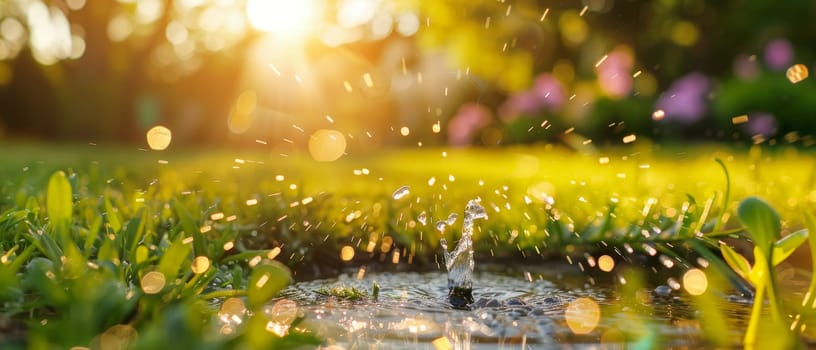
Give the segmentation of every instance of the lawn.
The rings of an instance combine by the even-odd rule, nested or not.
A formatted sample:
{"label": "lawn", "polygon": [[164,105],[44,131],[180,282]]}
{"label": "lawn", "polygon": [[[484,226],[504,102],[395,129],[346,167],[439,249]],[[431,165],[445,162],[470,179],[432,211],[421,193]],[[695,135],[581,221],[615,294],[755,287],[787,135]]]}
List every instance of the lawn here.
{"label": "lawn", "polygon": [[[735,240],[742,230],[734,212],[742,198],[753,195],[766,199],[782,216],[782,236],[806,226],[805,214],[816,205],[816,163],[811,152],[791,147],[736,149],[716,146],[660,147],[641,142],[632,147],[580,153],[555,146],[519,146],[501,149],[416,148],[348,155],[332,163],[317,163],[306,154],[282,154],[272,149],[150,151],[94,145],[53,145],[6,144],[0,147],[0,238],[2,298],[6,305],[0,319],[7,340],[28,338],[28,346],[49,343],[83,346],[103,339],[136,342],[129,334],[139,331],[139,347],[158,345],[177,330],[188,346],[224,346],[246,341],[253,346],[269,346],[273,341],[314,342],[308,335],[292,332],[287,338],[269,340],[261,336],[266,323],[250,318],[246,338],[207,338],[208,316],[213,302],[232,296],[246,296],[249,309],[259,310],[287,281],[290,268],[295,281],[334,275],[343,269],[366,264],[383,270],[410,271],[437,269],[441,260],[440,238],[456,241],[459,233],[465,202],[478,197],[488,214],[474,235],[477,262],[516,261],[528,264],[567,257],[572,264],[602,252],[627,250],[649,257],[657,252],[681,259],[688,250],[715,249],[721,238]],[[794,266],[810,260],[804,249],[793,256]],[[87,329],[71,331],[70,322],[83,322]],[[55,218],[56,208],[67,209],[67,214]],[[111,331],[113,326],[123,324],[129,328]]]}

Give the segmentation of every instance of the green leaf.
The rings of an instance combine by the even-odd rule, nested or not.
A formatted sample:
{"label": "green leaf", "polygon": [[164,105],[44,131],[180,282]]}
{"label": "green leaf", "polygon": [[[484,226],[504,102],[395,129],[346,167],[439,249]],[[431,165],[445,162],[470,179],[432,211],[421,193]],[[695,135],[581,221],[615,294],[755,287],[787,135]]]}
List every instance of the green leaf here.
{"label": "green leaf", "polygon": [[180,236],[164,253],[159,263],[158,271],[165,275],[168,280],[174,280],[185,263],[189,260],[192,249],[192,245],[184,242],[185,238]]}
{"label": "green leaf", "polygon": [[277,293],[288,285],[291,279],[289,269],[285,266],[275,261],[271,261],[255,266],[250,276],[249,283],[247,287],[248,291],[248,298],[249,306],[254,309],[264,304],[277,295]]}
{"label": "green leaf", "polygon": [[196,255],[210,256],[209,255],[206,248],[206,240],[199,227],[189,210],[178,200],[174,198],[172,202],[184,230],[187,234],[193,236],[193,241],[194,251]]}
{"label": "green leaf", "polygon": [[752,268],[746,258],[739,254],[730,247],[724,244],[720,245],[720,250],[726,263],[739,275],[753,284],[755,284],[755,281],[751,280],[750,276]]}
{"label": "green leaf", "polygon": [[[764,286],[775,281],[766,281],[770,276],[766,257],[759,247],[755,246],[754,249],[754,265],[749,275],[749,281],[753,281],[753,282],[758,289],[760,285]],[[757,281],[765,281],[761,283]]]}
{"label": "green leaf", "polygon": [[741,202],[737,211],[738,218],[745,227],[755,243],[767,257],[771,255],[774,242],[779,239],[781,229],[780,218],[776,211],[766,202],[756,197],[748,197]]}
{"label": "green leaf", "polygon": [[68,235],[72,218],[72,191],[71,186],[64,172],[62,171],[57,171],[49,179],[47,190],[46,207],[49,219],[55,230],[61,234]]}
{"label": "green leaf", "polygon": [[774,267],[779,264],[787,258],[803,243],[808,239],[808,231],[804,229],[790,234],[777,241],[774,245],[772,257],[773,262],[772,263]]}
{"label": "green leaf", "polygon": [[100,229],[102,224],[102,220],[101,216],[97,216],[93,221],[87,231],[83,248],[85,258],[89,258],[93,251],[92,249],[99,235]]}
{"label": "green leaf", "polygon": [[106,217],[110,226],[114,233],[118,233],[122,227],[122,220],[118,212],[111,203],[110,198],[106,197],[104,202],[105,202]]}

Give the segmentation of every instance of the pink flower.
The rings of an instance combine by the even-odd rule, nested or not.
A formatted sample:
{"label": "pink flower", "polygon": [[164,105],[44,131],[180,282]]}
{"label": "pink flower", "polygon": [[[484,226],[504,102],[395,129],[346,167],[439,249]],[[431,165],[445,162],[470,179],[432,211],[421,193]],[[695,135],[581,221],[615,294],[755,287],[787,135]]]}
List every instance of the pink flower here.
{"label": "pink flower", "polygon": [[776,39],[772,41],[765,47],[764,56],[766,62],[769,67],[774,70],[782,70],[787,68],[793,62],[793,49],[791,43],[784,39]]}
{"label": "pink flower", "polygon": [[695,122],[701,118],[707,109],[707,103],[706,99],[709,89],[709,79],[701,73],[696,72],[687,75],[677,80],[670,86],[668,90],[661,95],[656,103],[655,108],[665,111],[666,120],[676,120],[687,124]]}
{"label": "pink flower", "polygon": [[532,91],[537,98],[541,107],[545,107],[551,111],[558,111],[566,101],[566,92],[564,87],[559,80],[550,74],[545,73],[538,75],[533,86]]}
{"label": "pink flower", "polygon": [[508,122],[513,120],[521,114],[531,114],[536,113],[544,109],[554,112],[558,111],[566,101],[566,90],[559,80],[550,74],[546,73],[537,76],[533,86],[530,90],[522,91],[511,95],[499,108],[499,114],[504,121]]}
{"label": "pink flower", "polygon": [[608,54],[607,58],[597,67],[598,81],[601,88],[610,96],[614,98],[623,98],[631,92],[633,85],[633,79],[630,74],[632,68],[633,62],[631,55],[626,51],[620,50],[616,50]]}
{"label": "pink flower", "polygon": [[447,130],[448,134],[448,144],[461,146],[470,144],[477,131],[490,124],[492,118],[491,111],[486,107],[477,103],[466,103],[461,106],[454,117],[449,121]]}

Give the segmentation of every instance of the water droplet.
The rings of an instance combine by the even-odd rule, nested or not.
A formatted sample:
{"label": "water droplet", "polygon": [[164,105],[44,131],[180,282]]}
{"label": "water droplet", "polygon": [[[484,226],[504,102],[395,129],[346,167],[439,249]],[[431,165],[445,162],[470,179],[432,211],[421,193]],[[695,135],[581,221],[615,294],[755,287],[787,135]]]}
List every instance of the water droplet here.
{"label": "water droplet", "polygon": [[417,222],[418,221],[423,225],[427,225],[427,215],[425,211],[422,211],[417,218]]}
{"label": "water droplet", "polygon": [[668,296],[670,295],[672,291],[671,287],[670,287],[666,285],[660,285],[656,287],[654,291],[656,295],[663,296]]}
{"label": "water droplet", "polygon": [[467,225],[468,217],[472,220],[479,219],[487,219],[487,215],[485,209],[475,200],[470,200],[466,207],[465,214],[465,218],[466,222],[465,225]]}
{"label": "water droplet", "polygon": [[408,136],[410,134],[410,130],[407,126],[403,126],[400,130],[400,134],[403,136]]}
{"label": "water droplet", "polygon": [[265,309],[265,314],[270,321],[281,324],[289,325],[296,319],[298,311],[297,304],[293,301],[286,299],[281,299],[272,306]]}
{"label": "water droplet", "polygon": [[435,225],[436,229],[442,233],[443,232],[444,232],[447,226],[447,223],[444,221],[438,221]]}
{"label": "water droplet", "polygon": [[410,186],[405,185],[399,188],[394,192],[392,196],[394,200],[398,200],[403,198],[409,194],[410,192]]}
{"label": "water droplet", "polygon": [[451,213],[448,217],[446,221],[447,225],[451,226],[452,225],[455,223],[458,217],[458,214],[454,213]]}
{"label": "water droplet", "polygon": [[652,114],[652,119],[656,121],[659,121],[664,119],[665,117],[665,111],[661,109],[656,109]]}
{"label": "water droplet", "polygon": [[243,301],[239,298],[232,297],[224,301],[221,307],[220,312],[229,316],[236,315],[240,316],[243,315],[246,309]]}

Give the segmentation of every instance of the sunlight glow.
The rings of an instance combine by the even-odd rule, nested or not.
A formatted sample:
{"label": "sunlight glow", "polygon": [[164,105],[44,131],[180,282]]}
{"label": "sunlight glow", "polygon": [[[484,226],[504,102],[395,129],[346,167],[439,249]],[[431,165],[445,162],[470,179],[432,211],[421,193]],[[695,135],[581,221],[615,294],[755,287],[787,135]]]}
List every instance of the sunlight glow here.
{"label": "sunlight glow", "polygon": [[248,0],[246,8],[246,14],[250,24],[254,28],[260,31],[273,33],[290,38],[296,38],[301,37],[315,29],[315,25],[320,16],[321,8],[320,3],[316,0],[302,0],[296,1],[274,0]]}

